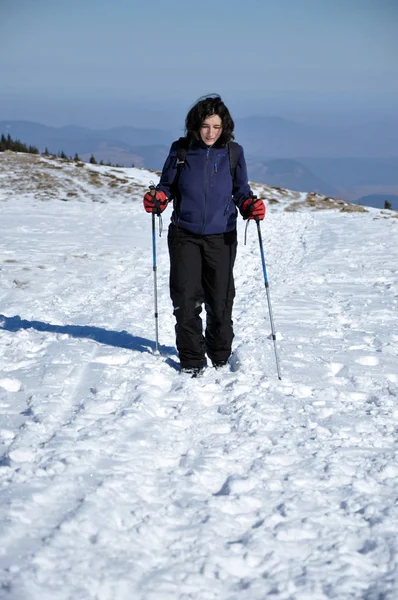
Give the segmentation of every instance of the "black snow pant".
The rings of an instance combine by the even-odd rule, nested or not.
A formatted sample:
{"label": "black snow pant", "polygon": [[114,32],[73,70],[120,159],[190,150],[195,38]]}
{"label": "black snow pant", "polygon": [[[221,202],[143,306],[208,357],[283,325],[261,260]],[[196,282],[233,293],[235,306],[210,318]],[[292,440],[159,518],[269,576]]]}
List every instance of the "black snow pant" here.
{"label": "black snow pant", "polygon": [[[225,362],[230,355],[233,337],[232,309],[235,293],[233,270],[237,248],[237,230],[220,234],[208,235],[196,235],[171,224],[169,228],[168,241],[170,260],[170,293],[176,320],[176,343],[182,368],[201,367],[206,365],[206,352],[213,363]],[[206,327],[204,336],[200,314],[204,302],[206,313]]]}

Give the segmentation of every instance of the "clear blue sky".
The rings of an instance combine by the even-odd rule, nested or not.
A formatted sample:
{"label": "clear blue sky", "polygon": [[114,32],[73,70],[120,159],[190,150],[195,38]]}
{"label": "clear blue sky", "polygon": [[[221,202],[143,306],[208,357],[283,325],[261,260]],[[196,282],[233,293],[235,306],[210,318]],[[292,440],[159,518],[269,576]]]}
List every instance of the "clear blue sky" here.
{"label": "clear blue sky", "polygon": [[398,101],[398,0],[203,0],[196,2],[189,0],[65,0],[0,0],[0,119],[27,119],[55,125],[76,123],[95,127],[120,124],[147,125],[151,122],[157,126],[163,121],[177,122],[198,97],[209,92],[220,92],[236,115],[269,114],[307,119],[320,115],[325,119],[329,114],[393,114]]}

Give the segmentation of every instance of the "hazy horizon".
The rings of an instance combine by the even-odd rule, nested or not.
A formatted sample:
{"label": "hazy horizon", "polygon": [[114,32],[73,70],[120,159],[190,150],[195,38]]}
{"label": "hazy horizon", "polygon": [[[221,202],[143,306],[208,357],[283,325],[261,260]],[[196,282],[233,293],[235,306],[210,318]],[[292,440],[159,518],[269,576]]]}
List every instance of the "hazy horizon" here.
{"label": "hazy horizon", "polygon": [[352,0],[347,4],[340,0],[326,5],[312,0],[274,2],[270,0],[247,0],[243,8],[237,0],[213,2],[202,0],[200,10],[179,0],[152,0],[139,4],[125,0],[86,2],[71,0],[66,4],[55,4],[50,0],[43,0],[38,4],[23,0],[1,0],[0,14],[0,73],[3,84],[0,93],[0,120],[28,120],[54,126],[79,125],[96,129],[124,125],[181,130],[187,110],[202,95],[214,92],[221,93],[235,119],[254,115],[273,116],[309,123],[337,125],[370,120],[390,120],[398,122],[398,43],[396,32],[398,21],[398,4],[393,0]]}
{"label": "hazy horizon", "polygon": [[[182,98],[155,100],[134,97],[108,100],[107,99],[73,98],[68,99],[56,98],[46,105],[40,96],[27,96],[0,94],[0,120],[30,121],[54,127],[79,126],[94,129],[103,129],[121,126],[128,126],[166,130],[183,130],[186,112],[199,96],[192,99]],[[398,126],[398,93],[391,96],[383,103],[351,94],[350,99],[338,96],[327,98],[321,97],[318,102],[312,93],[311,98],[304,94],[300,96],[280,95],[248,102],[232,94],[223,96],[235,120],[250,117],[275,117],[302,123],[335,127],[375,123],[389,123]],[[96,106],[95,112],[92,105]]]}

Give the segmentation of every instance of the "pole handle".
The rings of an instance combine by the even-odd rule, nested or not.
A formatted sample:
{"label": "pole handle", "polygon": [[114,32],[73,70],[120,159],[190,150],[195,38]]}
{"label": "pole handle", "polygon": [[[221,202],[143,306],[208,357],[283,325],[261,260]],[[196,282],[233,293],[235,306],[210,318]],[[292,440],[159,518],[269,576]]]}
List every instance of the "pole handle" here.
{"label": "pole handle", "polygon": [[152,214],[154,214],[159,217],[161,213],[160,206],[160,201],[156,199],[156,189],[154,185],[155,184],[150,184],[149,187],[149,192],[154,199],[154,206],[152,210]]}

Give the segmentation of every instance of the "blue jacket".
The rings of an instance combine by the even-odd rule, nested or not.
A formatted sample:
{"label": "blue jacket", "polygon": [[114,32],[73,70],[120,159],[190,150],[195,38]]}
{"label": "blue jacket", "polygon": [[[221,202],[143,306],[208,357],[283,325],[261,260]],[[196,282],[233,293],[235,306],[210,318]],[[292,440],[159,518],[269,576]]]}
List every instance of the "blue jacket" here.
{"label": "blue jacket", "polygon": [[[172,216],[172,222],[184,229],[196,234],[219,234],[236,229],[237,210],[245,200],[253,196],[252,192],[248,183],[247,170],[243,149],[240,145],[240,157],[236,168],[234,186],[232,180],[227,146],[218,147],[215,145],[209,148],[201,140],[192,144],[185,157],[185,163],[179,176],[178,187],[180,198],[178,205],[178,215],[175,207]],[[157,189],[163,191],[170,201],[172,195],[171,188],[177,172],[177,142],[173,142],[169,154],[165,162]]]}

